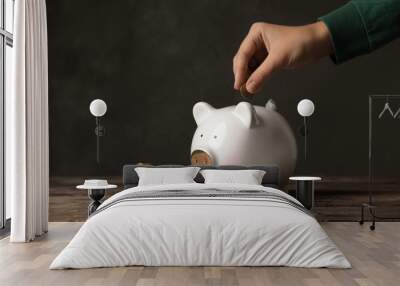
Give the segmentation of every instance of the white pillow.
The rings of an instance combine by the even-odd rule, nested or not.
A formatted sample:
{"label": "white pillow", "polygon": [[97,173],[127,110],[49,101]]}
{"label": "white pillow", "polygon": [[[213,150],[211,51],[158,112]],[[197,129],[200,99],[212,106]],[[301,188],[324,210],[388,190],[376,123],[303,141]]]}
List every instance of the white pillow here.
{"label": "white pillow", "polygon": [[135,170],[139,176],[139,180],[138,185],[140,186],[155,185],[174,184],[195,183],[194,180],[200,169],[199,167],[186,167],[160,168],[156,168],[137,167]]}
{"label": "white pillow", "polygon": [[200,172],[204,178],[206,184],[213,183],[247,184],[250,185],[262,185],[262,180],[266,172],[261,170],[229,170],[211,169],[207,169]]}

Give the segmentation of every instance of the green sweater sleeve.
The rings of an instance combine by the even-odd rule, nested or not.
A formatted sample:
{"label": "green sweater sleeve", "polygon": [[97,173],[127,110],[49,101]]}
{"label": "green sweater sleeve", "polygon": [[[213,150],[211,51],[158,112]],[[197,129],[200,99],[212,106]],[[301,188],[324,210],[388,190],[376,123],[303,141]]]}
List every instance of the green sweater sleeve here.
{"label": "green sweater sleeve", "polygon": [[368,53],[400,36],[400,0],[353,0],[336,10],[318,19],[325,23],[331,33],[331,37],[334,48],[334,54],[332,58],[335,63],[341,63],[359,55]]}

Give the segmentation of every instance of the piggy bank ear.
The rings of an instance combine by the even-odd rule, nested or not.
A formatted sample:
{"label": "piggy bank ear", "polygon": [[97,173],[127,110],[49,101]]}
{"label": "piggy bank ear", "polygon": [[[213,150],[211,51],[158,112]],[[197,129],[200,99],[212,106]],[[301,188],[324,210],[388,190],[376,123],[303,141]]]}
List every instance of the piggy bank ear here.
{"label": "piggy bank ear", "polygon": [[277,107],[275,101],[273,99],[269,99],[265,106],[265,108],[268,110],[272,110],[276,111],[277,109]]}
{"label": "piggy bank ear", "polygon": [[199,102],[195,104],[193,108],[193,115],[197,125],[200,125],[204,120],[208,118],[208,117],[214,109],[212,106],[205,102]]}
{"label": "piggy bank ear", "polygon": [[258,122],[255,110],[253,106],[250,103],[246,102],[241,102],[235,107],[234,112],[234,114],[238,117],[247,128],[250,128]]}

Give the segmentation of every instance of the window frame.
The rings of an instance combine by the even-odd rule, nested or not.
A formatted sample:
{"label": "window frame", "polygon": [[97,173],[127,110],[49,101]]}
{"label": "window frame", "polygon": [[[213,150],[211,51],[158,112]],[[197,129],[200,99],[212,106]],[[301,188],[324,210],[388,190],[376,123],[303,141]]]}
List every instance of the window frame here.
{"label": "window frame", "polygon": [[[14,14],[15,0],[0,0],[1,9],[0,34],[0,103],[0,236],[5,230],[9,229],[10,224],[6,217],[6,201],[5,178],[5,170],[4,166],[5,156],[5,102],[6,84],[7,84],[5,80],[6,76],[6,46],[13,47],[13,34],[6,30],[6,17],[10,15],[6,15],[6,1],[12,1],[13,8],[12,10]],[[13,17],[14,15],[10,16]]]}

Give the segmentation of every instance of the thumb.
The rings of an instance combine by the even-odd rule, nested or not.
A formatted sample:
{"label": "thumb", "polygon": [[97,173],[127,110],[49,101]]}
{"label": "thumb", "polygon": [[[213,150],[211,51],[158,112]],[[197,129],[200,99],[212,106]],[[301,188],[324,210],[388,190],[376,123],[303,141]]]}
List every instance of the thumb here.
{"label": "thumb", "polygon": [[270,54],[269,54],[259,67],[253,72],[249,78],[246,83],[246,88],[249,92],[254,94],[260,90],[265,80],[268,79],[277,68],[277,62],[275,58]]}

